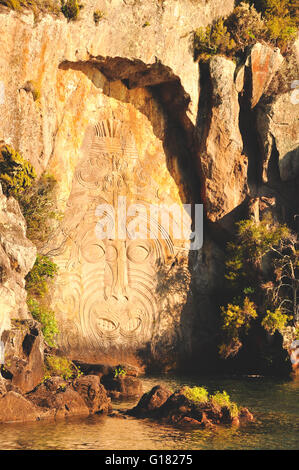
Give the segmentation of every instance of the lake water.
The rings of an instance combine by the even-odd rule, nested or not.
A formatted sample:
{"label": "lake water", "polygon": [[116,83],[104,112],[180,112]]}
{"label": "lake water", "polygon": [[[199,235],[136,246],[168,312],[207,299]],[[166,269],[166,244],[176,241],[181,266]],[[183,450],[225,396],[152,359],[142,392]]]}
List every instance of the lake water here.
{"label": "lake water", "polygon": [[[76,418],[55,422],[39,422],[27,424],[0,424],[0,449],[27,449],[50,450],[60,449],[89,450],[147,450],[240,449],[299,449],[299,380],[285,381],[259,377],[229,378],[164,378],[143,378],[145,392],[158,383],[175,389],[182,384],[206,386],[210,392],[226,390],[230,395],[232,400],[243,406],[248,407],[255,417],[255,421],[237,428],[231,427],[218,427],[217,431],[205,430],[184,430],[146,420],[139,420],[132,418],[124,419],[105,416],[93,416],[82,419]],[[115,409],[131,408],[137,400],[112,402]]]}

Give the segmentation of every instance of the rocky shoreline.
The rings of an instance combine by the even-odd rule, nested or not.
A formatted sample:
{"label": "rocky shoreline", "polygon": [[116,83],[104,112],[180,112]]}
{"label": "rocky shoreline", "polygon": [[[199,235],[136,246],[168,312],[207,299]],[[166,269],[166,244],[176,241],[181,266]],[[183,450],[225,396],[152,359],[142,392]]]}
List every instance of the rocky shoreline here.
{"label": "rocky shoreline", "polygon": [[[186,387],[173,392],[160,385],[153,387],[149,392],[142,394],[142,381],[138,376],[138,368],[125,365],[121,365],[114,367],[101,364],[81,364],[82,370],[94,372],[93,374],[81,375],[73,379],[66,380],[58,376],[46,378],[31,390],[24,393],[9,379],[4,379],[0,374],[0,424],[6,423],[29,422],[45,420],[56,420],[71,417],[85,417],[96,414],[104,414],[116,418],[124,418],[131,417],[139,419],[148,418],[160,422],[182,427],[205,428],[214,428],[218,424],[231,425],[236,425],[253,420],[253,416],[247,408],[238,408],[236,404],[217,403],[211,398],[201,403],[196,402],[186,396]],[[136,406],[131,409],[120,411],[113,410],[112,400],[116,398],[131,398],[133,397],[140,398]],[[120,370],[126,371],[118,376]],[[231,405],[235,405],[234,409]]]}
{"label": "rocky shoreline", "polygon": [[253,421],[253,415],[247,408],[241,407],[240,409],[234,404],[225,403],[221,404],[216,402],[211,398],[201,402],[197,402],[187,397],[184,390],[189,387],[183,387],[173,393],[164,387],[157,385],[148,392],[144,394],[137,405],[132,409],[127,411],[128,415],[138,418],[149,418],[164,423],[186,427],[201,428],[215,428],[215,426],[220,424],[229,425],[239,425],[242,423]]}

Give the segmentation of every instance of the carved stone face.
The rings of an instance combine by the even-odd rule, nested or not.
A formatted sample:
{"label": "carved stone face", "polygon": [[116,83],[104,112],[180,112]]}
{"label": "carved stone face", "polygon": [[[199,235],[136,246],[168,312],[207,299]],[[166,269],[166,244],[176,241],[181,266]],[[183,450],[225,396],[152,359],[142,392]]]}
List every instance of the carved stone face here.
{"label": "carved stone face", "polygon": [[[96,207],[103,202],[115,206],[118,196],[127,196],[128,201],[142,201],[145,182],[133,137],[130,133],[112,119],[98,124],[88,133],[83,149],[83,156],[76,169],[68,204],[56,243],[56,261],[60,268],[54,295],[53,307],[58,314],[63,341],[61,345],[69,350],[96,349],[107,351],[111,348],[133,348],[150,341],[157,315],[157,304],[155,295],[157,262],[163,260],[167,254],[173,252],[173,243],[168,235],[162,240],[138,239],[132,241],[128,235],[125,240],[113,239],[99,239],[96,235],[95,228],[98,220],[95,214]],[[157,222],[157,230],[162,231],[163,227]]]}

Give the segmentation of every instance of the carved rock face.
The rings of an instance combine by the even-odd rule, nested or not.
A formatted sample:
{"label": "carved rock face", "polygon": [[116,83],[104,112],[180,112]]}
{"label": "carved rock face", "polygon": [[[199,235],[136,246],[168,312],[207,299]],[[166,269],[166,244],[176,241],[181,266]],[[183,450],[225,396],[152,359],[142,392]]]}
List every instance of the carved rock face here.
{"label": "carved rock face", "polygon": [[[158,266],[171,256],[175,256],[186,243],[182,240],[173,240],[171,231],[157,215],[145,221],[150,214],[150,206],[181,204],[177,188],[168,170],[161,141],[153,134],[149,121],[139,113],[141,128],[137,128],[134,115],[130,117],[122,104],[119,110],[112,114],[101,108],[86,128],[79,156],[73,172],[73,178],[61,225],[47,248],[60,268],[53,296],[53,306],[60,324],[60,346],[74,358],[90,359],[92,355],[98,359],[106,355],[118,356],[134,351],[150,342],[159,323],[160,304],[156,292],[156,282]],[[96,212],[98,205],[107,204],[106,216],[108,221],[114,216],[116,230],[115,237],[101,238],[95,230],[100,219]],[[130,212],[131,203],[143,205],[143,212],[138,212],[140,225],[135,226],[137,232],[143,229],[144,233],[136,239],[132,235],[135,212]],[[150,139],[143,151],[138,149],[138,139],[151,131]],[[156,234],[156,239],[149,238],[149,230]],[[169,227],[173,227],[173,218],[171,214]],[[172,328],[171,319],[165,327]],[[105,98],[109,107],[109,99]]]}

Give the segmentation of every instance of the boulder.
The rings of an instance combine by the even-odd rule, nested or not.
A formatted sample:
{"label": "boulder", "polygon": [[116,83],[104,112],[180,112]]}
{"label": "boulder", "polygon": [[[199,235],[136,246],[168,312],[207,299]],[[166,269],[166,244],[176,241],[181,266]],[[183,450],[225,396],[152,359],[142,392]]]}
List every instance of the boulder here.
{"label": "boulder", "polygon": [[158,385],[153,387],[150,391],[144,394],[136,406],[131,410],[129,412],[130,415],[138,417],[149,417],[153,416],[158,409],[165,403],[172,393],[163,386]]}
{"label": "boulder", "polygon": [[281,66],[284,59],[278,48],[273,48],[265,44],[257,43],[251,49],[249,58],[246,65],[249,67],[251,80],[251,88],[250,92],[251,98],[251,108],[255,107],[263,94],[267,89],[272,79]]}
{"label": "boulder", "polygon": [[101,377],[101,382],[104,386],[107,392],[108,396],[115,398],[121,398],[139,396],[142,394],[142,384],[141,380],[135,377],[124,375],[126,376],[121,376],[115,377],[111,375]]}
{"label": "boulder", "polygon": [[95,375],[90,375],[86,376],[82,376],[74,380],[73,385],[74,390],[83,398],[91,413],[106,413],[111,409],[110,400],[107,396],[106,391],[104,387],[100,382],[100,378]]}
{"label": "boulder", "polygon": [[21,395],[13,391],[8,391],[0,400],[0,423],[9,422],[21,422],[34,421],[39,419],[40,415],[39,411],[35,405],[30,401]]}
{"label": "boulder", "polygon": [[71,384],[65,381],[60,377],[53,377],[48,379],[37,387],[31,392],[26,395],[26,398],[38,407],[42,408],[44,412],[48,412],[48,416],[52,416],[56,418],[61,418],[69,416],[88,416],[90,412],[88,407],[83,397],[77,392],[73,388]]}
{"label": "boulder", "polygon": [[5,359],[4,366],[2,370],[2,374],[12,386],[17,387],[21,393],[26,393],[34,389],[41,381],[44,375],[44,341],[40,325],[36,320],[11,320],[11,329],[3,332],[1,337],[4,344],[5,352]]}

